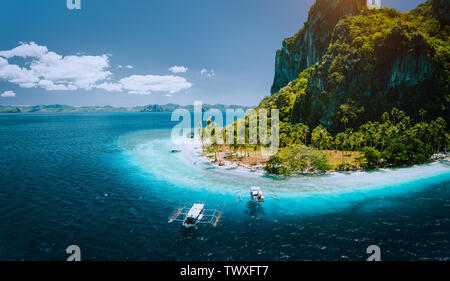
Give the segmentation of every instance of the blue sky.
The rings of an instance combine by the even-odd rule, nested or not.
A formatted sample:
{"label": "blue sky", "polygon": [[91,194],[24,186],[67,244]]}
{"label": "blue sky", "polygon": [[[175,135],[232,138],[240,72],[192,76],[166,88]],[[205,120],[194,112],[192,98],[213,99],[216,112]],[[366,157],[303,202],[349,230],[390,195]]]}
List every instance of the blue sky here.
{"label": "blue sky", "polygon": [[[0,40],[0,104],[30,105],[39,104],[100,105],[127,106],[170,103],[191,104],[196,100],[211,104],[217,103],[249,105],[256,105],[269,91],[273,81],[275,53],[284,38],[292,36],[302,27],[313,0],[81,0],[82,10],[69,10],[66,6],[66,0],[3,0],[0,12],[0,22],[3,31]],[[408,11],[424,1],[410,0],[383,0],[381,4],[403,11]]]}

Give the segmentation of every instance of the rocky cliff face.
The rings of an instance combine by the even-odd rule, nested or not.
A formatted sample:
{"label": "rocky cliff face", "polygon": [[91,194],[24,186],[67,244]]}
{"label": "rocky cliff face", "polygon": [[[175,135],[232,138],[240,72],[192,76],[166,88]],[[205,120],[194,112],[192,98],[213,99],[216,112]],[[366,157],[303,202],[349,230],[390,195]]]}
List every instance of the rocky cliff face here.
{"label": "rocky cliff face", "polygon": [[357,118],[348,121],[350,126],[355,127],[365,122],[378,119],[381,114],[395,107],[401,108],[414,118],[422,108],[427,110],[430,117],[445,116],[448,120],[449,112],[449,44],[439,38],[448,38],[446,28],[438,24],[428,11],[421,10],[406,14],[399,13],[390,8],[378,11],[366,11],[361,15],[344,19],[336,26],[330,45],[309,79],[305,97],[298,101],[299,107],[298,116],[293,116],[296,121],[314,126],[321,124],[333,130],[342,129],[346,124],[341,124],[339,114],[340,106],[346,104],[362,110]]}
{"label": "rocky cliff face", "polygon": [[450,4],[448,0],[434,0],[433,7],[433,15],[443,24],[449,25],[450,21]]}
{"label": "rocky cliff face", "polygon": [[366,6],[366,0],[318,0],[312,7],[309,13],[308,19],[303,28],[294,36],[283,41],[282,48],[277,51],[275,63],[275,76],[271,92],[272,94],[276,93],[294,79],[305,69],[315,64],[324,54],[329,44],[333,30],[338,21],[344,17],[357,14]]}
{"label": "rocky cliff face", "polygon": [[[273,90],[283,86],[291,80],[296,79],[270,98],[265,100],[262,104],[274,104],[282,109],[293,123],[304,123],[311,127],[321,124],[332,130],[341,130],[345,127],[356,127],[365,122],[378,120],[382,113],[396,107],[405,111],[416,121],[419,119],[418,113],[420,109],[426,109],[428,119],[441,116],[450,121],[450,90],[450,30],[446,22],[444,11],[448,10],[449,0],[430,0],[408,13],[401,13],[389,8],[378,10],[363,9],[357,13],[358,1],[336,1],[343,5],[350,5],[346,8],[339,6],[339,14],[352,16],[341,17],[332,28],[316,30],[320,25],[314,20],[323,21],[325,12],[318,8],[320,3],[325,4],[326,0],[318,0],[310,13],[310,17],[304,28],[294,37],[284,42],[283,47],[277,54],[277,68]],[[358,113],[356,117],[343,124],[340,111],[343,106]],[[297,77],[306,77],[301,71],[307,67],[307,82],[300,90],[295,88]],[[296,100],[287,106],[281,104],[278,100]]]}

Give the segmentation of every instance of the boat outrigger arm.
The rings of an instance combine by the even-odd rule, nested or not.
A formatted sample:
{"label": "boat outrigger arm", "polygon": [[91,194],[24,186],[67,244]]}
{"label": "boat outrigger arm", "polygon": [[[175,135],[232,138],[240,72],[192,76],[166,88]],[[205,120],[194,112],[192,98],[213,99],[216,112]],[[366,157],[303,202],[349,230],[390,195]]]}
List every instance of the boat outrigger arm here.
{"label": "boat outrigger arm", "polygon": [[250,192],[246,192],[244,193],[240,190],[235,192],[236,200],[238,202],[245,200],[250,200],[255,202],[262,203],[266,200],[271,200],[276,199],[274,200],[279,200],[279,197],[274,193],[273,192],[263,193],[260,187],[256,186],[254,186],[250,188]]}
{"label": "boat outrigger arm", "polygon": [[172,213],[168,219],[168,223],[173,223],[171,222],[177,221],[182,222],[182,225],[186,227],[191,227],[195,226],[199,224],[210,224],[214,227],[216,227],[221,216],[222,212],[218,210],[212,209],[204,209],[204,204],[195,204],[190,208],[184,207],[180,208]]}

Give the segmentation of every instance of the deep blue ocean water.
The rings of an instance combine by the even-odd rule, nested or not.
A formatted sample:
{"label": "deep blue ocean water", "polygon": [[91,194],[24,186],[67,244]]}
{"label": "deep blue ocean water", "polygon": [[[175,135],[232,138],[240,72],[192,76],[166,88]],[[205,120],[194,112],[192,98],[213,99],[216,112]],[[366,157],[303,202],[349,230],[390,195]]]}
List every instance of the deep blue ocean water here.
{"label": "deep blue ocean water", "polygon": [[[450,168],[440,163],[379,172],[285,179],[274,179],[262,176],[233,174],[192,164],[189,155],[173,155],[168,153],[170,129],[177,123],[171,122],[169,113],[130,113],[90,114],[0,114],[0,260],[66,260],[66,247],[74,244],[80,246],[82,260],[367,260],[366,248],[373,244],[380,246],[383,260],[450,260]],[[168,224],[167,220],[173,209],[202,200],[209,207],[224,210],[216,229],[205,224],[197,229],[184,229],[178,224]],[[280,195],[280,201],[268,201],[259,208],[245,202],[236,203],[233,192],[244,188],[257,184]]]}

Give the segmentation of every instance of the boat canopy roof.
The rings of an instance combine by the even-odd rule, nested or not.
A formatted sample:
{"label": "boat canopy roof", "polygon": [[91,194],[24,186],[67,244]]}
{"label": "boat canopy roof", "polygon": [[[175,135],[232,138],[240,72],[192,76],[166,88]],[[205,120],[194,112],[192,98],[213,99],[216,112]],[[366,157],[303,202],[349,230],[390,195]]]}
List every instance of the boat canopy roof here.
{"label": "boat canopy roof", "polygon": [[258,193],[256,194],[262,193],[261,188],[257,186],[252,186],[251,188],[251,192],[254,193]]}
{"label": "boat canopy roof", "polygon": [[204,204],[193,204],[192,208],[189,211],[186,216],[187,217],[197,218],[200,214],[201,212],[204,208]]}

